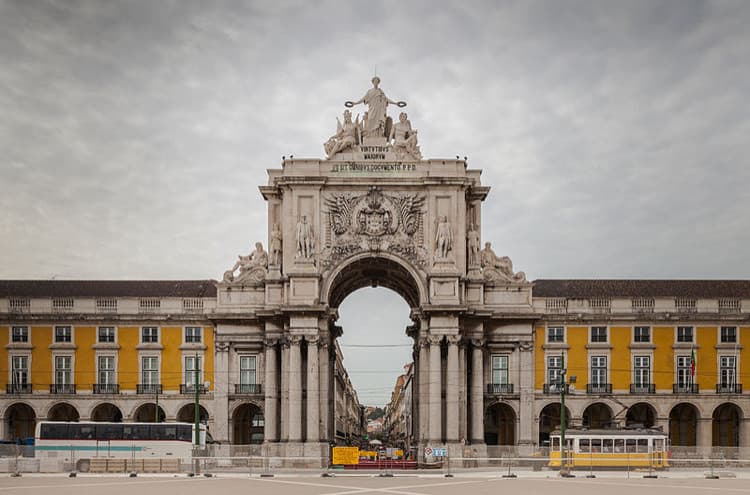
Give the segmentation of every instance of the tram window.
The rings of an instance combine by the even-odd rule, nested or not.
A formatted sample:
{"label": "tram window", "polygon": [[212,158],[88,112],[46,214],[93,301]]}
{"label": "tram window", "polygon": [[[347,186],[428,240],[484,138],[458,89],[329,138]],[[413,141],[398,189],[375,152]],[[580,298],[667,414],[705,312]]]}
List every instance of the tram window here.
{"label": "tram window", "polygon": [[63,439],[68,438],[68,424],[52,423],[41,424],[40,438],[45,439]]}
{"label": "tram window", "polygon": [[95,440],[95,426],[90,424],[71,424],[69,427],[69,434],[71,439],[80,440]]}
{"label": "tram window", "polygon": [[579,439],[579,452],[586,453],[590,452],[590,440],[588,439]]}
{"label": "tram window", "polygon": [[157,426],[151,426],[151,432],[154,440],[177,440],[177,429],[176,425],[159,425]]}
{"label": "tram window", "polygon": [[625,443],[624,439],[614,439],[615,453],[624,453],[625,451]]}
{"label": "tram window", "polygon": [[648,453],[648,439],[638,439],[637,442],[637,452],[640,453]]}
{"label": "tram window", "polygon": [[612,453],[613,451],[613,439],[603,439],[602,450],[602,452],[607,453]]}
{"label": "tram window", "polygon": [[556,451],[554,452],[560,451],[560,438],[558,437],[553,437],[552,440],[552,451]]}
{"label": "tram window", "polygon": [[187,425],[178,425],[177,430],[177,440],[191,442],[192,440],[192,427]]}
{"label": "tram window", "polygon": [[150,436],[149,431],[149,425],[131,425],[123,424],[123,434],[122,438],[125,440],[148,440]]}
{"label": "tram window", "polygon": [[100,440],[121,440],[123,436],[123,425],[96,425],[96,438]]}
{"label": "tram window", "polygon": [[591,439],[591,452],[596,453],[601,453],[602,439]]}
{"label": "tram window", "polygon": [[664,450],[663,447],[663,439],[654,439],[654,451],[658,452],[662,452]]}
{"label": "tram window", "polygon": [[626,439],[626,452],[629,453],[636,453],[636,439]]}

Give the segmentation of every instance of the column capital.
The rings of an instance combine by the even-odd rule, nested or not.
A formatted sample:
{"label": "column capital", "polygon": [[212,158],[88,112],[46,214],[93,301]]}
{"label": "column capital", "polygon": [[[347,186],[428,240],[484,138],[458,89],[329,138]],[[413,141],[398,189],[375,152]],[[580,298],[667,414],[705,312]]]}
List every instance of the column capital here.
{"label": "column capital", "polygon": [[471,338],[470,341],[472,346],[473,346],[477,348],[483,348],[486,343],[486,339],[482,338]]}
{"label": "column capital", "polygon": [[426,337],[428,342],[430,346],[439,345],[444,337],[441,335],[429,335]]}
{"label": "column capital", "polygon": [[298,346],[301,342],[303,340],[303,336],[299,335],[290,335],[287,337],[287,341],[289,345],[293,345]]}
{"label": "column capital", "polygon": [[230,347],[230,343],[226,342],[215,342],[214,346],[217,353],[218,352],[228,352]]}
{"label": "column capital", "polygon": [[307,335],[309,336],[305,336],[305,340],[310,346],[314,346],[318,345],[321,340],[319,336],[320,335]]}
{"label": "column capital", "polygon": [[447,335],[446,338],[448,345],[458,345],[461,341],[461,336],[459,335]]}
{"label": "column capital", "polygon": [[531,352],[533,349],[533,342],[529,341],[521,341],[518,343],[518,347],[521,352]]}
{"label": "column capital", "polygon": [[429,344],[428,339],[426,336],[422,336],[415,340],[415,344],[418,349],[426,347],[428,347]]}
{"label": "column capital", "polygon": [[263,342],[264,348],[268,349],[271,348],[275,348],[279,343],[279,338],[277,337],[274,337],[270,338],[265,338]]}

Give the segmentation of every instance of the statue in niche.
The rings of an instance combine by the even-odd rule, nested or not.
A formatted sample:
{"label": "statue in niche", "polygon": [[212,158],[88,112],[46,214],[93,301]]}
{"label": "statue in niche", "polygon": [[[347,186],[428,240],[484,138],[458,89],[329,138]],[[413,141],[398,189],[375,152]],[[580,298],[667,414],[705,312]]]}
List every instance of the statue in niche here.
{"label": "statue in niche", "polygon": [[513,269],[512,262],[508,256],[498,257],[492,249],[490,242],[486,242],[485,247],[481,252],[481,265],[485,274],[485,278],[489,280],[502,280],[521,283],[526,281],[526,277],[524,272],[513,273]]}
{"label": "statue in niche", "polygon": [[480,266],[480,237],[479,232],[476,225],[472,225],[467,233],[468,257],[468,265],[476,267],[476,266]]}
{"label": "statue in niche", "polygon": [[335,154],[351,148],[360,143],[360,129],[359,116],[357,116],[356,122],[352,122],[351,113],[349,110],[345,110],[343,115],[344,119],[343,125],[337,118],[337,132],[324,143],[324,149],[328,158],[332,158]]}
{"label": "statue in niche", "polygon": [[307,218],[304,214],[297,224],[296,230],[297,252],[297,258],[311,258],[313,254],[314,244],[312,225],[307,222]]}
{"label": "statue in niche", "polygon": [[[256,283],[265,279],[268,262],[268,253],[265,251],[261,242],[255,242],[255,251],[246,256],[238,255],[238,260],[232,268],[224,273],[223,277],[223,281],[227,283]],[[239,269],[239,273],[235,277],[235,271]]]}
{"label": "statue in niche", "polygon": [[390,135],[390,118],[388,118],[386,112],[388,104],[396,105],[399,107],[406,107],[406,102],[400,101],[396,102],[388,98],[383,91],[378,87],[380,83],[380,78],[376,76],[371,79],[373,86],[361,99],[354,101],[345,101],[345,107],[350,108],[358,104],[363,103],[368,106],[367,116],[363,128],[363,137],[386,137]]}
{"label": "statue in niche", "polygon": [[270,265],[273,266],[277,266],[277,267],[281,265],[282,248],[282,234],[278,223],[275,223],[273,227],[272,231],[270,235]]}
{"label": "statue in niche", "polygon": [[447,258],[449,253],[452,249],[453,245],[453,237],[450,224],[448,221],[446,216],[439,216],[435,239],[437,252],[439,258]]}
{"label": "statue in niche", "polygon": [[399,122],[394,125],[389,136],[389,140],[393,140],[393,151],[400,157],[408,155],[414,159],[421,160],[422,156],[417,141],[417,131],[412,129],[411,124],[406,113],[402,111],[399,116]]}

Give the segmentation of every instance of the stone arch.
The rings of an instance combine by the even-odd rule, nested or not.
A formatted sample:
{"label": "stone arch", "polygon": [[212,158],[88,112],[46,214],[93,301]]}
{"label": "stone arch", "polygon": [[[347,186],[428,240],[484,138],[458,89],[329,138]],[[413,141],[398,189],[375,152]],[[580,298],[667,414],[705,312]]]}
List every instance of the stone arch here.
{"label": "stone arch", "polygon": [[712,415],[712,445],[716,447],[740,447],[740,437],[739,432],[742,419],[742,411],[736,404],[730,403],[723,403],[715,408]]}
{"label": "stone arch", "polygon": [[112,403],[104,402],[96,405],[92,410],[90,415],[91,421],[112,422],[122,422],[123,418],[123,415],[120,409]]}
{"label": "stone arch", "polygon": [[625,425],[627,427],[634,427],[641,426],[644,428],[652,428],[656,423],[657,414],[655,408],[650,404],[646,402],[639,402],[630,406],[626,414]]}
{"label": "stone arch", "polygon": [[517,416],[513,407],[509,404],[501,402],[496,402],[488,407],[485,414],[484,424],[485,430],[484,436],[486,445],[514,445],[516,434],[516,420]]}
{"label": "stone arch", "polygon": [[606,404],[602,402],[594,402],[586,407],[582,415],[582,426],[595,429],[609,428],[613,426],[613,413],[611,408]]}
{"label": "stone arch", "polygon": [[35,434],[36,418],[36,414],[32,406],[24,402],[16,402],[11,404],[6,408],[3,416],[5,436],[4,440],[11,441],[21,441],[31,437],[33,438]]}
{"label": "stone arch", "polygon": [[158,406],[158,421],[156,421],[156,409],[155,411],[156,403],[148,402],[142,404],[135,409],[132,416],[134,422],[142,422],[146,423],[157,422],[165,422],[166,416],[164,409],[160,406]]}
{"label": "stone arch", "polygon": [[73,405],[66,402],[59,402],[51,406],[48,411],[46,417],[50,421],[63,421],[76,422],[80,420],[80,415],[77,409]]}
{"label": "stone arch", "polygon": [[422,276],[407,262],[398,256],[384,252],[378,252],[378,254],[364,253],[353,256],[339,264],[325,279],[322,287],[321,296],[328,305],[333,308],[338,307],[345,297],[358,289],[370,286],[375,287],[379,286],[391,289],[403,297],[411,308],[415,308],[428,301],[426,286]]}
{"label": "stone arch", "polygon": [[670,441],[672,446],[678,446],[694,447],[697,443],[697,422],[699,418],[699,412],[696,406],[691,403],[682,402],[675,405],[671,410],[669,416],[669,431]]}
{"label": "stone arch", "polygon": [[[551,432],[560,427],[560,412],[561,410],[559,401],[546,404],[539,414],[539,445],[542,446],[548,444]],[[566,421],[566,427],[570,427],[570,411],[566,405],[565,411]]]}
{"label": "stone arch", "polygon": [[[195,403],[189,403],[182,406],[178,411],[176,417],[176,421],[190,423],[194,423],[195,419]],[[209,416],[208,412],[204,406],[199,404],[199,412],[200,422],[204,424],[208,423]]]}
{"label": "stone arch", "polygon": [[264,442],[264,434],[265,420],[262,407],[252,402],[244,402],[237,405],[232,412],[232,424],[233,432],[232,434],[233,444],[259,444]]}

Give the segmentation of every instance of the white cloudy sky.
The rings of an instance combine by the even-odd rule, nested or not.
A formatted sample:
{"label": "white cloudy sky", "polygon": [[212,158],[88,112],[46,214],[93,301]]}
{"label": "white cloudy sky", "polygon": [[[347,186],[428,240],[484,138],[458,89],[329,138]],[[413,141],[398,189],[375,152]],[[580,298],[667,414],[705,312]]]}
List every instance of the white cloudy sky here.
{"label": "white cloudy sky", "polygon": [[[114,279],[217,278],[252,241],[265,239],[265,205],[256,188],[285,155],[319,157],[345,100],[361,97],[376,67],[388,96],[409,102],[408,111],[426,157],[468,156],[471,167],[483,169],[483,181],[494,188],[484,206],[483,237],[531,278],[635,277],[644,278],[748,278],[750,154],[747,89],[750,78],[750,2],[740,1],[643,0],[439,2],[322,1],[84,1],[0,0],[0,278],[81,278]],[[347,345],[366,341],[404,343],[407,307],[383,290],[354,293],[341,308]],[[410,351],[404,347],[377,352],[345,348],[345,358],[364,402],[383,402]],[[355,372],[388,369],[391,374]],[[386,305],[395,311],[373,311]]]}

